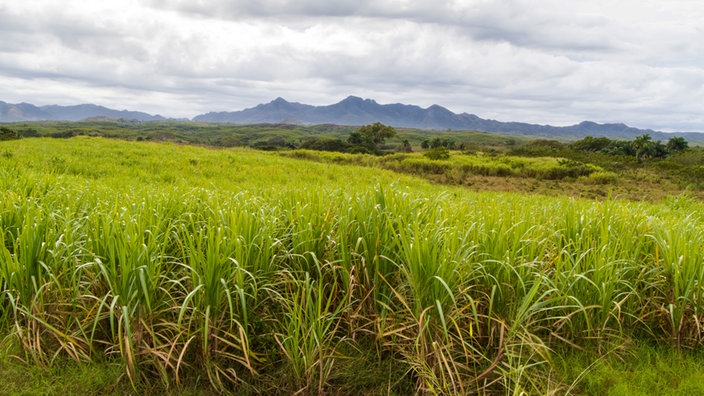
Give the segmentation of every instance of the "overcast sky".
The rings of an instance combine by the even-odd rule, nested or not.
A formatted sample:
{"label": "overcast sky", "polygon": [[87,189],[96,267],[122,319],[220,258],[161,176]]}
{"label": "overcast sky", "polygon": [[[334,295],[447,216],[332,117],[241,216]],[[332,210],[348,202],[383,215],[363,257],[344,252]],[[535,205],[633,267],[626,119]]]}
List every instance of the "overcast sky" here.
{"label": "overcast sky", "polygon": [[636,127],[670,131],[704,131],[704,0],[391,0],[258,0],[254,1],[222,0],[0,0],[0,100],[11,103],[26,102],[38,105],[94,103],[121,110],[138,110],[171,117],[190,117],[209,111],[235,111],[265,103],[279,96],[293,102],[325,106],[354,95],[384,103],[415,104],[424,107],[437,103],[455,112],[465,112],[492,119],[567,126],[585,120],[600,122],[623,122]]}

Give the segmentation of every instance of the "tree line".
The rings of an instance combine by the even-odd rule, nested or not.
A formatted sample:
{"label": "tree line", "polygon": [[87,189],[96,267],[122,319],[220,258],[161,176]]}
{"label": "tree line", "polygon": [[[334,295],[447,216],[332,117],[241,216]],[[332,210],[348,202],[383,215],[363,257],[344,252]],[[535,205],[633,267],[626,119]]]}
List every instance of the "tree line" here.
{"label": "tree line", "polygon": [[556,140],[540,139],[532,141],[520,147],[514,149],[510,152],[515,155],[546,156],[560,155],[566,150],[571,150],[576,152],[595,153],[617,156],[627,156],[634,157],[640,162],[654,158],[664,158],[668,156],[688,149],[689,145],[686,139],[682,137],[672,137],[665,143],[654,139],[648,133],[629,140],[612,139],[605,137],[598,137],[588,136],[568,144],[564,144]]}

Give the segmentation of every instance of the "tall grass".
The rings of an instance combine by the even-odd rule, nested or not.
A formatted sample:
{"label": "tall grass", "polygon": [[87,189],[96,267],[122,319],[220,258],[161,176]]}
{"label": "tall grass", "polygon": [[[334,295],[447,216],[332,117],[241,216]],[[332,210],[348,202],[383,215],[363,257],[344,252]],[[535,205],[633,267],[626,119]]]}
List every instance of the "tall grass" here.
{"label": "tall grass", "polygon": [[[389,374],[373,380],[364,391],[438,394],[559,392],[562,385],[552,380],[554,351],[567,348],[605,353],[630,340],[644,340],[680,348],[696,348],[702,345],[702,204],[686,197],[656,204],[609,201],[600,202],[494,193],[477,194],[457,189],[442,191],[419,180],[364,168],[326,165],[244,150],[228,151],[80,138],[63,141],[29,140],[2,143],[14,155],[0,159],[3,189],[0,193],[0,334],[18,339],[28,360],[50,365],[58,355],[82,362],[107,359],[121,363],[134,386],[158,378],[166,387],[193,378],[207,378],[215,389],[248,393],[327,393],[354,387],[340,378],[354,378],[351,361]],[[81,160],[99,152],[103,158],[86,165]],[[169,165],[154,172],[153,164],[162,160]]]}

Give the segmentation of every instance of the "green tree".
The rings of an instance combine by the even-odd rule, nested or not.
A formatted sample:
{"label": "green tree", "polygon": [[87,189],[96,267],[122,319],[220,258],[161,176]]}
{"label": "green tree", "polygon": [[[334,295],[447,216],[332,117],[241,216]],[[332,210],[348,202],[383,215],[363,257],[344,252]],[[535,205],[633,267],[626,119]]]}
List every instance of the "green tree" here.
{"label": "green tree", "polygon": [[633,147],[632,142],[625,140],[613,140],[607,147],[601,150],[603,152],[610,155],[636,156],[636,151]]}
{"label": "green tree", "polygon": [[300,148],[305,149],[315,150],[322,151],[345,152],[350,151],[350,143],[347,142],[340,139],[323,139],[313,138],[305,141],[301,143]]}
{"label": "green tree", "polygon": [[640,161],[655,156],[657,148],[655,142],[649,134],[645,134],[635,138],[631,143],[631,145],[636,153],[636,158]]}
{"label": "green tree", "polygon": [[429,146],[431,148],[443,147],[449,149],[453,149],[457,146],[454,140],[446,138],[441,138],[437,137],[430,141]]}
{"label": "green tree", "polygon": [[574,150],[581,151],[600,151],[605,149],[609,147],[612,143],[611,139],[604,137],[597,137],[587,136],[582,139],[574,142],[568,146]]}
{"label": "green tree", "polygon": [[14,130],[4,126],[0,127],[0,141],[4,140],[8,140],[19,139],[19,134],[15,131]]}
{"label": "green tree", "polygon": [[391,138],[396,136],[397,134],[396,130],[393,127],[385,125],[377,121],[376,123],[368,125],[363,126],[359,128],[358,132],[367,137],[376,145],[383,144],[387,138]]}
{"label": "green tree", "polygon": [[666,149],[669,154],[681,151],[688,149],[688,143],[685,138],[681,137],[673,137],[668,140],[666,145]]}
{"label": "green tree", "polygon": [[378,152],[378,146],[384,143],[387,138],[395,137],[397,133],[393,127],[385,125],[377,121],[376,123],[362,126],[357,130],[351,133],[348,139],[349,143],[356,146],[361,146],[368,149],[373,152]]}
{"label": "green tree", "polygon": [[373,146],[373,143],[369,137],[363,134],[359,131],[354,131],[350,133],[347,141],[351,144],[356,146],[360,146],[369,147]]}

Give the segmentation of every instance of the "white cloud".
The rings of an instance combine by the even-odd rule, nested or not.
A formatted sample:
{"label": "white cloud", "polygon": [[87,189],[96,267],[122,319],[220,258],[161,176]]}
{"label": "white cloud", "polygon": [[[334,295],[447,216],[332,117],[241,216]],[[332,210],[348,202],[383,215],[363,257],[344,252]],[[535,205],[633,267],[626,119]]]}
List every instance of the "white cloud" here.
{"label": "white cloud", "polygon": [[171,116],[191,116],[208,111],[241,109],[282,96],[290,100],[316,104],[331,104],[351,94],[373,98],[382,103],[399,102],[428,106],[436,103],[454,110],[507,121],[567,124],[589,119],[599,122],[624,122],[638,127],[703,131],[704,75],[704,31],[700,24],[704,16],[704,4],[696,0],[545,1],[513,0],[423,1],[393,0],[295,1],[153,0],[146,3],[135,0],[97,2],[26,0],[0,5],[0,77],[5,101],[24,101],[40,104],[93,102],[121,109],[126,107]]}

